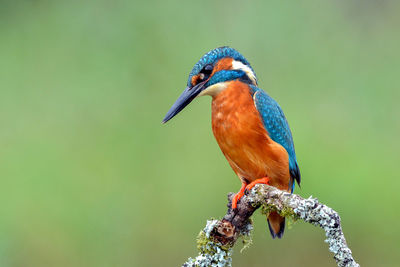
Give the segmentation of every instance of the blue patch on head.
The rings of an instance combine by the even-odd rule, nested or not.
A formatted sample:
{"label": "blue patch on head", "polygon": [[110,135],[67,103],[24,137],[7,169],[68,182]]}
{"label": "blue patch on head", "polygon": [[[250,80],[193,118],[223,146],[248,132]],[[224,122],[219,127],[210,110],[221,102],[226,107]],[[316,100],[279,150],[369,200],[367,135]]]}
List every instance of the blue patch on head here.
{"label": "blue patch on head", "polygon": [[204,67],[205,66],[209,64],[213,64],[219,60],[226,57],[230,57],[237,61],[241,61],[244,64],[250,67],[250,69],[254,72],[250,65],[250,64],[239,52],[232,48],[225,46],[224,47],[220,47],[212,50],[205,54],[194,66],[192,70],[189,75],[188,82],[187,86],[191,86],[191,81],[193,76],[197,75]]}
{"label": "blue patch on head", "polygon": [[247,74],[243,71],[239,70],[222,70],[217,72],[210,78],[210,79],[205,86],[206,87],[208,87],[212,85],[217,83],[222,82],[233,80],[240,78],[246,75]]}

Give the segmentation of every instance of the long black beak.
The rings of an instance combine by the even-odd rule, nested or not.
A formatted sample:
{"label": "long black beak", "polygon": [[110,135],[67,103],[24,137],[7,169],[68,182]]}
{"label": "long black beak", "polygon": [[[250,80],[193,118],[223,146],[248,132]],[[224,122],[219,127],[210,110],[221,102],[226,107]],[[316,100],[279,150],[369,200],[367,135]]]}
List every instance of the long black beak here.
{"label": "long black beak", "polygon": [[183,92],[170,109],[167,113],[165,117],[162,122],[165,123],[171,119],[187,106],[201,91],[205,89],[205,85],[207,81],[203,81],[192,87],[188,86]]}

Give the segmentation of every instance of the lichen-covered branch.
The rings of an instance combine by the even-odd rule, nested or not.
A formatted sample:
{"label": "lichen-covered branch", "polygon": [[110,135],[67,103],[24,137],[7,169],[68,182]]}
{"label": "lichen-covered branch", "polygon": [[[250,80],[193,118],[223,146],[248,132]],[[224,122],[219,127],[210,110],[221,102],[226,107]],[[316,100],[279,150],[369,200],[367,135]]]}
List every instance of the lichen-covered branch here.
{"label": "lichen-covered branch", "polygon": [[288,193],[267,185],[257,185],[241,199],[236,210],[231,210],[231,203],[234,193],[228,195],[229,200],[227,213],[222,220],[212,220],[208,221],[206,226],[199,235],[198,240],[198,245],[199,255],[195,258],[190,258],[181,266],[188,267],[231,266],[232,249],[236,241],[240,236],[245,237],[249,235],[252,229],[252,225],[250,219],[255,210],[261,207],[263,212],[267,213],[271,211],[276,211],[283,216],[291,218],[295,220],[300,219],[324,229],[327,239],[325,240],[329,245],[329,249],[334,255],[337,265],[341,267],[354,267],[359,266],[352,257],[352,253],[347,244],[341,227],[339,215],[334,210],[319,202],[316,198],[311,198],[305,199],[297,195]]}

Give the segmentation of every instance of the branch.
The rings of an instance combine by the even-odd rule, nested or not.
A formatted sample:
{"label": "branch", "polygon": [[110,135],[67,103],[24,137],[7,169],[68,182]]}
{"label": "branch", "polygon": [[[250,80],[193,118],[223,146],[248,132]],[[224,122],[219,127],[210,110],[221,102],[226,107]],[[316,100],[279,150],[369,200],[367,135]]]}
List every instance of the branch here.
{"label": "branch", "polygon": [[231,203],[234,193],[228,194],[228,211],[222,220],[213,220],[207,221],[207,225],[200,233],[198,239],[198,245],[199,255],[194,259],[190,258],[181,266],[186,267],[192,267],[197,266],[201,267],[216,266],[220,267],[225,266],[230,267],[232,262],[232,250],[235,243],[239,237],[249,236],[252,229],[252,226],[250,218],[256,209],[262,207],[262,212],[267,214],[272,211],[276,211],[283,216],[291,218],[295,220],[300,219],[324,229],[327,239],[325,240],[329,245],[329,249],[334,255],[337,265],[341,267],[360,267],[353,258],[351,250],[348,247],[340,223],[340,218],[337,212],[323,204],[314,198],[303,199],[302,197],[279,190],[274,187],[265,185],[257,185],[241,199],[236,210],[231,210]]}

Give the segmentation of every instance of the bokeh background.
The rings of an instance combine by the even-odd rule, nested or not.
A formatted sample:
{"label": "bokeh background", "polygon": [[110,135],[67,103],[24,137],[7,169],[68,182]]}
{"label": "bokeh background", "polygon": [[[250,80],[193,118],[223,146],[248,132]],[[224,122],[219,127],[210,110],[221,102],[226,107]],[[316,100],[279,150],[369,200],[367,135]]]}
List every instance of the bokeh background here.
{"label": "bokeh background", "polygon": [[[0,24],[0,266],[178,266],[189,257],[197,255],[195,238],[210,217],[218,218],[226,212],[226,193],[239,190],[240,184],[221,153],[213,137],[210,125],[210,97],[200,98],[165,126],[161,124],[162,118],[183,89],[191,68],[204,53],[218,46],[229,45],[239,50],[251,63],[259,78],[259,85],[280,103],[291,125],[303,180],[296,192],[305,197],[312,195],[340,212],[347,240],[361,266],[398,266],[399,234],[399,198],[400,74],[400,5],[398,1],[170,1],[10,1],[1,1]],[[233,266],[335,266],[321,229],[299,222],[285,232],[283,240],[271,240],[265,218],[257,213],[254,218],[253,246],[241,253],[239,244],[235,250]]]}

